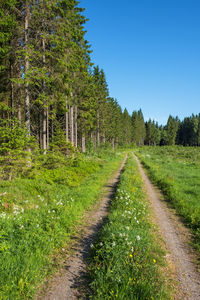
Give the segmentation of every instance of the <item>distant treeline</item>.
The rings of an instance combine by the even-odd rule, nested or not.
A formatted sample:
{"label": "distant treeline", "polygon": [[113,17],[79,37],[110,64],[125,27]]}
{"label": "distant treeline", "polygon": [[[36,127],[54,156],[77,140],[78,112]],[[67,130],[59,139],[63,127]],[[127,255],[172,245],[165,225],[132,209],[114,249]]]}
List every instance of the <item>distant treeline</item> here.
{"label": "distant treeline", "polygon": [[130,116],[127,110],[122,111],[116,99],[110,98],[104,71],[97,66],[93,66],[90,56],[91,50],[85,38],[85,26],[86,19],[83,14],[84,9],[79,7],[77,0],[25,0],[8,0],[1,1],[0,12],[0,114],[1,119],[0,128],[0,150],[1,154],[9,153],[9,149],[31,149],[32,141],[45,151],[56,147],[66,153],[70,147],[78,148],[85,152],[87,146],[97,147],[102,144],[119,145],[134,143],[138,145],[149,144],[168,144],[199,145],[199,122],[199,116],[193,116],[181,122],[176,118],[169,117],[167,127],[160,127],[151,120],[145,124],[141,109]]}
{"label": "distant treeline", "polygon": [[132,123],[132,142],[138,145],[172,145],[176,144],[186,146],[200,146],[200,115],[193,115],[189,117],[184,118],[181,122],[178,117],[173,117],[170,115],[167,122],[166,126],[159,126],[157,122],[150,120],[148,122],[144,122],[143,115],[141,109],[137,112],[133,112],[131,119]]}

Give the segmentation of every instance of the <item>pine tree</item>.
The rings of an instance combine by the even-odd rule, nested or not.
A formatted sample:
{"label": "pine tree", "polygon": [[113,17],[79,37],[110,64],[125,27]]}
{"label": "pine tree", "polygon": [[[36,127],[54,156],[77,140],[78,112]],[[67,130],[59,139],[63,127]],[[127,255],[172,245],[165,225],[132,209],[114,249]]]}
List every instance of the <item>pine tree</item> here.
{"label": "pine tree", "polygon": [[126,144],[130,144],[131,142],[131,118],[126,108],[125,107],[123,114],[122,124],[123,132],[123,143]]}
{"label": "pine tree", "polygon": [[132,141],[137,144],[136,145],[140,146],[144,144],[145,137],[146,133],[144,119],[143,114],[141,108],[138,112],[134,111],[132,114],[132,119],[131,117],[132,123]]}
{"label": "pine tree", "polygon": [[179,121],[178,117],[174,118],[170,115],[167,122],[166,131],[166,138],[167,136],[166,144],[169,145],[175,145],[178,129],[179,125]]}

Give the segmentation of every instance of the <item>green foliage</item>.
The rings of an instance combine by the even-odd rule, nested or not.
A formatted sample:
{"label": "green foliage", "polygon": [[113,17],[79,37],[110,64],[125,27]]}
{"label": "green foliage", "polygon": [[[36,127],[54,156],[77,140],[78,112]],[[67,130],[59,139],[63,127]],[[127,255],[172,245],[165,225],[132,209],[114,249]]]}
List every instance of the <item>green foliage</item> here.
{"label": "green foliage", "polygon": [[146,131],[143,114],[141,110],[141,108],[137,113],[136,111],[132,113],[132,119],[131,117],[132,125],[132,140],[136,145],[140,146],[144,145],[144,143],[146,135]]}
{"label": "green foliage", "polygon": [[177,134],[179,125],[179,121],[178,117],[174,118],[170,115],[167,122],[166,131],[166,144],[169,145],[175,145],[176,140],[177,138]]}
{"label": "green foliage", "polygon": [[19,123],[17,119],[13,119],[12,121],[12,125],[10,127],[9,122],[10,121],[4,120],[2,120],[0,124],[0,155],[4,155],[8,154],[11,150],[22,150],[22,151],[28,148],[36,146],[34,143],[34,139],[29,137],[27,137],[26,129],[22,127]]}
{"label": "green foliage", "polygon": [[117,191],[112,201],[111,208],[108,220],[101,231],[98,241],[95,245],[91,245],[92,254],[90,267],[91,285],[94,294],[89,299],[167,299],[171,299],[167,287],[167,278],[163,276],[159,270],[159,266],[163,266],[164,258],[164,253],[158,246],[153,233],[152,227],[148,219],[148,209],[146,200],[145,200],[142,188],[143,184],[135,161],[130,156],[124,171],[121,176]]}
{"label": "green foliage", "polygon": [[16,119],[12,119],[12,126],[6,121],[1,121],[0,128],[0,179],[8,179],[10,180],[20,175],[22,176],[27,174],[30,168],[31,158],[30,153],[30,149],[37,149],[37,145],[34,138],[28,137],[25,130],[19,123]]}
{"label": "green foliage", "polygon": [[60,128],[58,126],[52,138],[52,140],[50,144],[50,148],[51,150],[56,152],[60,152],[66,156],[72,154],[72,153],[76,153],[76,149],[75,148],[71,143],[66,141],[66,137],[64,131]]}
{"label": "green foliage", "polygon": [[[60,249],[64,247],[69,241],[70,237],[75,231],[85,211],[94,203],[99,199],[100,191],[111,175],[111,173],[117,170],[122,160],[122,153],[119,155],[107,156],[104,152],[104,159],[88,158],[83,156],[77,157],[73,160],[59,155],[55,171],[53,168],[56,158],[54,153],[52,153],[52,159],[50,154],[41,157],[39,162],[34,162],[38,164],[37,173],[31,178],[18,179],[11,181],[0,181],[0,188],[0,285],[0,299],[27,299],[32,298],[37,288],[45,277],[55,268],[55,260]],[[52,161],[48,165],[48,159]],[[70,172],[66,172],[69,168]]]}

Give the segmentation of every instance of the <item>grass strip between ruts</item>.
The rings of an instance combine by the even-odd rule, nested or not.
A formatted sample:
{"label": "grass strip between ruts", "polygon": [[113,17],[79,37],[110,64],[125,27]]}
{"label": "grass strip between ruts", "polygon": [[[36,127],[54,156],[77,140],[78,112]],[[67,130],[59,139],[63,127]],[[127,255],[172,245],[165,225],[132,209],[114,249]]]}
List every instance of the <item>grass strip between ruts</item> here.
{"label": "grass strip between ruts", "polygon": [[159,244],[152,225],[149,220],[149,208],[143,192],[143,183],[136,163],[131,154],[129,158],[121,177],[116,193],[112,201],[110,212],[107,222],[102,229],[96,244],[91,246],[91,263],[89,268],[91,279],[91,287],[94,293],[90,298],[95,300],[102,299],[161,299],[170,299],[168,282],[168,278],[164,277],[161,271],[164,265],[164,252]]}

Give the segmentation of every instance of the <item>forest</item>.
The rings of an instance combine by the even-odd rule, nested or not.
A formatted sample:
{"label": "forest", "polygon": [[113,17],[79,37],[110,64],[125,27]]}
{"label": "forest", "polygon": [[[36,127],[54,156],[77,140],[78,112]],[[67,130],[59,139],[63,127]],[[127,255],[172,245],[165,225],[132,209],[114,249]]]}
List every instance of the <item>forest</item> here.
{"label": "forest", "polygon": [[[96,147],[110,144],[113,148],[117,145],[124,145],[133,143],[137,145],[171,145],[178,144],[186,146],[200,146],[200,115],[193,115],[180,121],[178,117],[169,116],[166,126],[160,126],[152,120],[145,122],[142,111],[133,111],[131,116],[125,108],[124,112],[115,98],[110,97],[104,71],[98,66],[94,66],[90,57],[90,44],[85,38],[85,30],[84,26],[87,20],[83,13],[84,9],[79,7],[78,1],[65,0],[57,1],[31,1],[8,0],[1,2],[0,13],[0,114],[1,118],[0,131],[0,150],[2,155],[8,155],[14,150],[32,150],[36,147],[42,149],[44,154],[49,150],[58,149],[65,154],[76,148],[85,153],[87,147]],[[135,103],[133,98],[133,108]]]}

